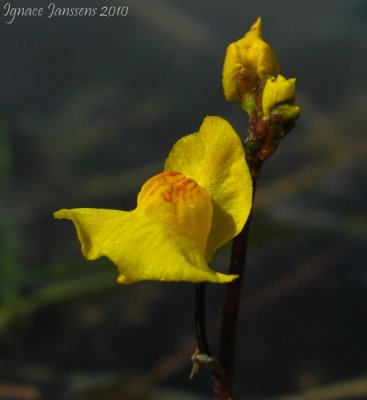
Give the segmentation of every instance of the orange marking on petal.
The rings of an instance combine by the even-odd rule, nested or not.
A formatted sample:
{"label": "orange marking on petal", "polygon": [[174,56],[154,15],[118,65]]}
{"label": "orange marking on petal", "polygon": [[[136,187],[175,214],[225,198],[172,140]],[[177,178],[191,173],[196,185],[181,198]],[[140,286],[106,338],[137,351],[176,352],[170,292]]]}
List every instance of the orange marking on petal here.
{"label": "orange marking on petal", "polygon": [[200,187],[193,179],[187,177],[180,172],[168,171],[157,175],[149,179],[143,186],[138,196],[138,203],[137,210],[151,217],[156,217],[165,222],[176,227],[182,232],[184,232],[197,241],[204,252],[207,237],[211,228],[212,206],[210,197],[204,188]]}

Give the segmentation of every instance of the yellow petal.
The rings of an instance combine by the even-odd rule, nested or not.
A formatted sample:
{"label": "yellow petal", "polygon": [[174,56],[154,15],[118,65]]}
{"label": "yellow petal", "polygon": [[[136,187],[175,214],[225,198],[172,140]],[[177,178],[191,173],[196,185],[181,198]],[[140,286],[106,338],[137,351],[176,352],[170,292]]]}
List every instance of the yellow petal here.
{"label": "yellow petal", "polygon": [[55,212],[54,217],[58,219],[69,219],[74,223],[81,246],[82,254],[89,260],[94,260],[105,255],[105,248],[111,248],[112,252],[117,251],[121,244],[123,237],[119,237],[115,235],[116,231],[121,230],[125,222],[131,218],[131,212],[116,210],[103,209],[85,208],[79,208],[75,209],[62,209]]}
{"label": "yellow petal", "polygon": [[293,100],[295,95],[295,88],[296,80],[295,78],[287,79],[281,75],[279,75],[275,78],[271,78],[267,79],[264,89],[263,93],[262,102],[262,106],[265,118],[268,119],[270,118],[270,114],[271,108],[277,104]]}
{"label": "yellow petal", "polygon": [[241,231],[248,217],[252,203],[252,182],[245,158],[243,147],[240,139],[230,124],[221,117],[206,117],[198,133],[188,135],[179,140],[173,147],[166,161],[165,171],[180,171],[187,177],[193,179],[210,194],[213,205],[213,217],[206,250],[206,257],[210,260],[215,250],[231,239]]}
{"label": "yellow petal", "polygon": [[55,213],[55,217],[60,219],[64,218],[69,219],[73,222],[76,228],[84,256],[91,260],[106,255],[119,269],[118,282],[123,284],[146,280],[173,281],[189,281],[193,282],[210,281],[216,283],[222,283],[231,281],[237,277],[236,275],[227,275],[216,272],[209,268],[205,259],[196,241],[156,215],[149,216],[144,212],[137,209],[129,212],[99,209],[82,209],[60,210]]}
{"label": "yellow petal", "polygon": [[148,216],[157,215],[161,221],[171,226],[176,228],[197,242],[202,254],[204,255],[208,236],[210,231],[212,218],[212,203],[209,195],[205,189],[201,187],[192,179],[186,178],[182,173],[169,171],[157,175],[148,180],[143,186],[138,196],[138,203],[137,210]]}
{"label": "yellow petal", "polygon": [[223,69],[222,81],[224,93],[226,100],[240,100],[238,90],[238,84],[241,79],[241,74],[248,74],[247,70],[252,71],[261,79],[267,76],[276,76],[279,72],[279,65],[275,54],[270,46],[262,39],[261,22],[260,16],[248,32],[244,36],[242,39],[232,43],[228,46],[224,62]]}

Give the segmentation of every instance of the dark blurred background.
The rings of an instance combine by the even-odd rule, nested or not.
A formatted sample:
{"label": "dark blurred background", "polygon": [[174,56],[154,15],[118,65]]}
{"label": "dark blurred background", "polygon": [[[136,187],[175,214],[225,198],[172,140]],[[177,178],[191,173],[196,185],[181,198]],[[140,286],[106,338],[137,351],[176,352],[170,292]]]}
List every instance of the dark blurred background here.
{"label": "dark blurred background", "polygon": [[[190,356],[194,349],[193,304],[194,285],[184,283],[144,283],[121,287],[115,283],[116,269],[108,260],[84,261],[71,223],[53,220],[52,212],[60,208],[87,207],[133,209],[141,183],[160,170],[173,143],[183,135],[197,130],[205,115],[220,115],[230,120],[240,134],[245,135],[247,119],[236,104],[224,102],[221,86],[221,69],[227,44],[243,36],[258,16],[262,16],[264,37],[277,52],[283,75],[297,78],[297,103],[302,107],[301,119],[263,170],[256,201],[238,341],[237,398],[275,399],[291,393],[310,393],[308,399],[335,398],[309,392],[319,386],[337,384],[342,392],[348,383],[355,395],[346,394],[342,399],[356,398],[357,385],[361,390],[360,398],[367,399],[367,292],[366,244],[367,106],[366,73],[367,4],[364,0],[258,1],[129,0],[125,2],[88,0],[55,0],[57,7],[129,6],[127,17],[17,17],[12,24],[7,24],[2,0],[0,16],[0,288],[0,399],[211,399],[211,382],[205,371],[190,381]],[[208,290],[208,323],[211,345],[216,352],[223,287],[211,285]],[[38,0],[10,1],[12,7],[46,7],[51,3]],[[229,246],[218,253],[214,267],[226,270]],[[284,398],[303,399],[302,395]]]}

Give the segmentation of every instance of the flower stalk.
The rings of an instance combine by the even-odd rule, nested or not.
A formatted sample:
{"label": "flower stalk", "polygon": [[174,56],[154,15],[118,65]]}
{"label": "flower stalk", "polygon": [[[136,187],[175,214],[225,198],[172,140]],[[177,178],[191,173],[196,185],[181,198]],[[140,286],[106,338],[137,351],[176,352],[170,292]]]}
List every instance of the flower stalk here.
{"label": "flower stalk", "polygon": [[197,354],[206,354],[209,356],[211,355],[208,342],[206,330],[206,321],[205,312],[206,306],[205,302],[206,296],[206,283],[199,283],[195,285],[195,327],[197,342]]}
{"label": "flower stalk", "polygon": [[[229,45],[226,54],[223,70],[223,86],[225,98],[230,101],[234,99],[249,116],[249,123],[247,135],[244,141],[245,156],[249,169],[253,188],[252,197],[252,207],[248,218],[241,232],[233,239],[230,263],[228,273],[239,277],[226,284],[223,304],[219,356],[218,362],[214,363],[208,369],[214,381],[216,400],[233,400],[236,345],[236,337],[241,298],[245,272],[251,217],[257,184],[263,164],[276,150],[282,138],[291,131],[300,112],[300,108],[294,104],[296,79],[285,79],[280,73],[279,65],[275,55],[270,46],[262,40],[261,19],[258,19],[247,34],[242,39]],[[206,367],[207,363],[201,362]],[[200,303],[196,306],[201,308]],[[203,355],[202,359],[207,360]]]}

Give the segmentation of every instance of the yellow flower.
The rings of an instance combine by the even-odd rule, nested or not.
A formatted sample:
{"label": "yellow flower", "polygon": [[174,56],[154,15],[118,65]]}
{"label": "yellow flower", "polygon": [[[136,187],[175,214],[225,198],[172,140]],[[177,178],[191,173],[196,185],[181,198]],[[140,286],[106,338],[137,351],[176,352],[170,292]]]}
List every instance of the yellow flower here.
{"label": "yellow flower", "polygon": [[143,185],[137,200],[137,206],[133,211],[81,208],[68,210],[63,209],[54,213],[54,217],[70,219],[75,224],[83,255],[90,261],[106,255],[119,269],[118,282],[126,284],[144,280],[207,282],[223,283],[231,281],[238,276],[219,273],[211,269],[208,264],[215,250],[240,232],[246,221],[250,211],[252,200],[252,191],[251,178],[245,161],[243,148],[240,139],[228,122],[220,117],[207,117],[198,132],[184,137],[175,144],[167,159],[164,172],[152,177]]}
{"label": "yellow flower", "polygon": [[242,39],[232,43],[228,46],[224,62],[222,83],[226,100],[236,100],[241,101],[239,94],[239,84],[246,86],[246,82],[242,81],[247,79],[251,80],[251,73],[255,75],[257,81],[267,76],[276,76],[279,72],[279,65],[275,54],[270,46],[262,39],[261,22],[261,18],[259,17]]}
{"label": "yellow flower", "polygon": [[276,105],[285,102],[294,100],[295,93],[296,78],[287,79],[281,75],[279,75],[275,78],[269,78],[266,82],[263,93],[262,102],[262,106],[265,118],[269,120],[271,109]]}

